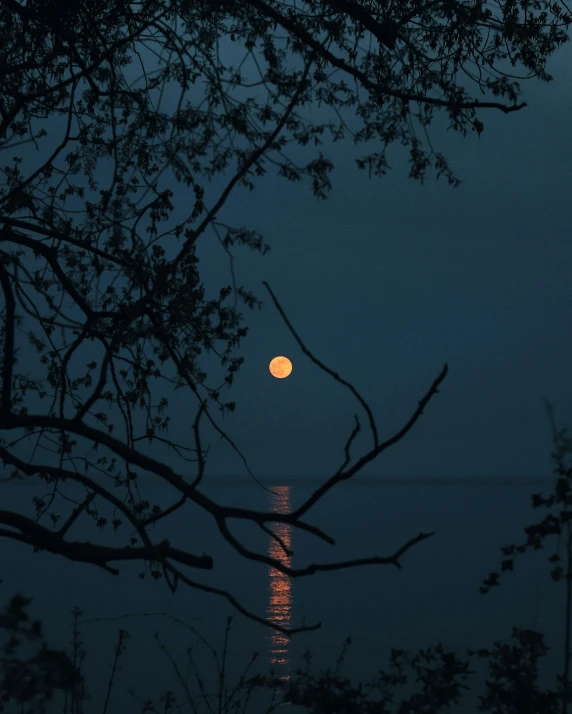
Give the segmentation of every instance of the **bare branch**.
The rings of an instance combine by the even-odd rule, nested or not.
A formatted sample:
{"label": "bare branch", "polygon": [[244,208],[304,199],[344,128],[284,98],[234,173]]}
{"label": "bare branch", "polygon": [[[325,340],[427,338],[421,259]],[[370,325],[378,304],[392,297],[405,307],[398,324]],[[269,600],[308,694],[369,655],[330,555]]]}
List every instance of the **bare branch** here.
{"label": "bare branch", "polygon": [[[526,24],[496,17],[482,4],[430,2],[365,4],[352,0],[318,0],[300,5],[264,0],[212,4],[158,0],[132,5],[108,0],[81,4],[56,19],[53,3],[6,1],[4,14],[14,30],[1,40],[6,73],[0,73],[0,148],[10,149],[30,141],[45,157],[32,166],[20,156],[2,169],[5,190],[0,199],[0,282],[3,300],[0,459],[21,474],[52,485],[45,497],[36,499],[36,519],[0,510],[0,536],[117,573],[112,561],[139,559],[174,592],[180,583],[221,596],[253,621],[270,624],[241,605],[231,593],[190,579],[187,567],[214,569],[213,560],[151,539],[149,530],[184,508],[198,507],[213,518],[223,538],[243,557],[266,564],[293,578],[368,564],[400,566],[402,556],[433,533],[420,533],[391,554],[295,568],[245,545],[232,533],[232,519],[253,523],[290,557],[293,552],[272,526],[282,523],[334,545],[335,538],[305,520],[306,512],[342,480],[348,480],[409,432],[448,373],[446,364],[401,430],[381,442],[372,409],[353,385],[313,355],[294,328],[267,282],[262,283],[305,357],[351,391],[367,415],[374,445],[361,455],[352,454],[362,425],[357,415],[344,447],[342,466],[290,514],[225,506],[199,491],[207,477],[209,446],[203,447],[205,418],[241,461],[250,477],[266,491],[237,443],[213,416],[213,401],[223,414],[237,406],[220,395],[232,385],[244,360],[239,351],[247,330],[238,297],[251,309],[263,303],[235,280],[232,247],[238,244],[264,255],[270,247],[258,231],[230,225],[221,214],[240,185],[250,189],[270,168],[292,182],[309,178],[316,198],[326,198],[334,165],[319,149],[325,134],[337,141],[349,132],[357,144],[367,142],[375,150],[355,161],[377,175],[385,174],[387,145],[398,140],[411,151],[411,177],[421,180],[428,165],[457,185],[444,157],[434,151],[427,130],[435,109],[445,110],[455,131],[483,130],[474,109],[495,109],[508,113],[521,109],[518,84],[493,64],[518,56],[530,75],[549,81],[545,62],[567,38],[563,30],[572,20],[557,3],[545,12],[529,7]],[[67,540],[81,519],[93,519],[101,529],[107,523],[97,510],[101,504],[114,510],[113,528],[127,522],[132,548],[111,548]],[[229,278],[212,298],[206,295],[197,241],[211,229],[231,258]],[[170,439],[170,389],[184,388],[199,405],[184,445]],[[221,41],[229,19],[245,58],[227,68],[221,59]],[[141,492],[148,481],[169,486],[168,507],[151,505]],[[218,358],[226,376],[213,386],[201,367],[205,353]],[[334,120],[322,123],[303,117],[301,107],[316,102],[327,105]],[[190,198],[183,217],[175,216],[173,177]],[[463,72],[482,94],[499,101],[474,101],[457,77]],[[138,58],[143,73],[135,82],[125,68],[131,56]],[[424,152],[412,126],[414,117],[422,124],[430,151]],[[66,479],[82,493],[70,500],[60,487]],[[174,81],[177,95],[167,110],[160,104]],[[260,76],[245,80],[240,73],[248,59]],[[364,126],[356,132],[342,114],[349,109]],[[66,499],[61,528],[54,530],[61,516],[53,510]],[[166,464],[157,455],[165,446],[174,460]],[[274,628],[287,634],[316,627]],[[293,156],[308,151],[312,155],[298,165]],[[48,514],[55,523],[50,530],[39,522]],[[380,41],[362,47],[366,32]],[[142,56],[155,58],[152,72]],[[38,463],[41,448],[50,464]],[[28,349],[22,364],[14,357]],[[191,462],[194,473],[181,476]]]}
{"label": "bare branch", "polygon": [[212,569],[213,563],[211,556],[195,556],[170,546],[167,540],[154,546],[156,552],[150,552],[147,547],[134,547],[116,548],[93,544],[89,542],[70,542],[63,539],[58,532],[51,531],[47,528],[24,516],[8,511],[0,510],[0,523],[18,529],[19,534],[2,529],[1,535],[33,546],[41,550],[45,550],[74,561],[89,563],[103,567],[113,574],[118,576],[119,570],[108,566],[108,562],[141,560],[152,561],[157,560],[157,555],[163,558],[171,558],[195,568]]}
{"label": "bare branch", "polygon": [[279,560],[260,553],[255,552],[247,548],[231,534],[223,519],[218,522],[219,529],[227,541],[245,558],[264,563],[291,577],[298,577],[311,575],[323,571],[333,571],[361,565],[394,565],[401,569],[399,558],[412,547],[418,543],[433,536],[435,532],[425,533],[420,533],[398,549],[393,555],[383,557],[377,556],[324,564],[312,564],[302,568],[293,568],[289,567]]}
{"label": "bare branch", "polygon": [[325,365],[312,354],[302,341],[293,327],[273,292],[266,281],[261,281],[270,294],[277,309],[287,326],[299,345],[303,352],[315,364],[331,376],[350,390],[358,400],[367,413],[373,435],[374,442],[374,446],[378,447],[378,436],[376,424],[371,410],[365,401],[353,386],[348,382],[339,376],[339,374]]}
{"label": "bare branch", "polygon": [[75,522],[81,514],[93,501],[97,494],[94,491],[90,494],[75,508],[70,516],[63,525],[57,532],[59,536],[63,538],[63,537]]}
{"label": "bare branch", "polygon": [[338,470],[338,474],[342,472],[344,468],[348,465],[351,459],[350,455],[350,451],[351,445],[359,432],[361,428],[361,426],[357,415],[354,415],[355,421],[356,423],[354,428],[349,436],[344,448],[345,457],[344,461],[342,465]]}
{"label": "bare branch", "polygon": [[441,372],[435,380],[427,393],[419,403],[418,407],[405,425],[394,436],[380,444],[362,457],[347,471],[338,473],[333,476],[319,488],[297,509],[293,513],[294,518],[298,518],[305,513],[328,491],[340,481],[349,479],[358,472],[368,463],[374,460],[377,456],[388,448],[402,439],[410,430],[422,414],[430,399],[438,392],[438,388],[448,373],[448,365],[445,364]]}

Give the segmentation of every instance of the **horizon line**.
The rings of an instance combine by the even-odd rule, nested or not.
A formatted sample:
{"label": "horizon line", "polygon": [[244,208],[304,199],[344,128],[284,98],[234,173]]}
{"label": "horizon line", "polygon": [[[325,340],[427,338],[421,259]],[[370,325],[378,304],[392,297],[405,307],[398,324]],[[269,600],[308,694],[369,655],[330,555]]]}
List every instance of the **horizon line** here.
{"label": "horizon line", "polygon": [[[525,476],[509,475],[485,476],[472,475],[460,476],[396,475],[383,475],[354,477],[340,481],[335,485],[358,486],[377,484],[384,484],[414,483],[422,485],[469,485],[473,484],[497,486],[506,485],[526,485],[552,481],[554,475],[532,475]],[[286,475],[256,476],[267,487],[271,482],[279,486],[278,482],[294,482],[292,485],[313,482],[324,482],[331,478],[331,474],[318,476],[314,475]],[[209,476],[213,481],[234,483],[244,485],[244,478],[256,485],[248,475],[213,474],[205,476],[203,483],[208,483]]]}
{"label": "horizon line", "polygon": [[[488,487],[545,485],[555,479],[555,474],[545,474],[520,476],[507,474],[492,476],[475,475],[453,476],[418,475],[365,475],[357,474],[348,479],[344,479],[334,485],[337,487],[359,487],[393,485],[448,486],[484,486]],[[269,488],[282,485],[290,485],[295,486],[325,483],[333,475],[289,475],[277,475],[255,476],[265,488]],[[212,473],[204,475],[199,487],[211,485],[240,486],[259,486],[254,479],[247,474]],[[2,479],[9,483],[32,486],[35,479]],[[194,478],[189,473],[185,478]],[[2,476],[9,475],[5,472]]]}

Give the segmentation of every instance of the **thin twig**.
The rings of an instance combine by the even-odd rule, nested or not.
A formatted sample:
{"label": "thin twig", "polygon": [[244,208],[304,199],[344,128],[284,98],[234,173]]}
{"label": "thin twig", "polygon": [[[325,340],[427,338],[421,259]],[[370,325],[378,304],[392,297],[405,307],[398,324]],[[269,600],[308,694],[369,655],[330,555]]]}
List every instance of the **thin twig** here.
{"label": "thin twig", "polygon": [[355,387],[345,380],[336,372],[325,365],[313,355],[300,338],[285,313],[274,293],[266,281],[261,281],[269,292],[276,307],[284,321],[305,355],[315,364],[330,375],[337,381],[344,385],[351,391],[361,404],[368,416],[374,439],[374,446],[378,447],[378,436],[377,429],[371,409],[355,388]]}

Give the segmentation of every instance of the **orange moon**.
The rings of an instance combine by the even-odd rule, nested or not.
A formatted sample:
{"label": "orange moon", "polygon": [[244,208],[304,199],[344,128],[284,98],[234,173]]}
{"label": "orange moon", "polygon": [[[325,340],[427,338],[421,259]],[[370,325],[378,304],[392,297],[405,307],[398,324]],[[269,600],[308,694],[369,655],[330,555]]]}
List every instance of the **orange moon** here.
{"label": "orange moon", "polygon": [[271,360],[269,366],[269,370],[272,375],[276,378],[282,379],[287,377],[291,374],[292,370],[292,365],[291,361],[287,358],[283,356],[277,356]]}

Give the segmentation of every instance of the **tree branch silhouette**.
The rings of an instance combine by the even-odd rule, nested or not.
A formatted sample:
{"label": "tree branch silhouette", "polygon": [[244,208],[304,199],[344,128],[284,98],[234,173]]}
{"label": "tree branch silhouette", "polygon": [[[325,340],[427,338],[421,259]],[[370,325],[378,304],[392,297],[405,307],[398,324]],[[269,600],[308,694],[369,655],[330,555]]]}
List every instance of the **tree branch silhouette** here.
{"label": "tree branch silhouette", "polygon": [[[206,293],[197,248],[211,229],[231,259],[241,247],[264,254],[270,249],[259,232],[224,220],[230,195],[248,189],[271,169],[288,181],[309,180],[315,198],[327,199],[333,163],[322,152],[323,136],[346,137],[347,124],[305,119],[302,108],[319,100],[336,113],[352,111],[364,125],[352,135],[356,145],[367,142],[376,149],[356,159],[357,167],[382,176],[387,167],[385,151],[394,140],[410,148],[410,177],[422,181],[428,167],[458,183],[445,158],[419,142],[410,121],[415,116],[427,130],[433,111],[446,110],[456,131],[483,130],[475,110],[519,111],[519,87],[494,65],[516,56],[530,74],[549,82],[545,62],[568,37],[563,30],[572,20],[555,2],[545,11],[529,7],[526,23],[494,16],[481,2],[469,10],[462,2],[397,5],[387,12],[370,2],[324,0],[295,6],[279,0],[212,3],[144,0],[134,6],[124,2],[73,3],[55,15],[56,4],[0,2],[0,149],[13,155],[0,171],[0,258],[1,320],[0,457],[16,476],[52,486],[48,500],[36,499],[36,519],[5,509],[0,512],[0,537],[118,573],[113,563],[136,559],[146,563],[153,577],[164,577],[173,592],[179,583],[222,597],[251,619],[268,624],[226,591],[191,579],[184,568],[215,569],[212,559],[151,538],[153,527],[185,509],[200,509],[214,520],[222,537],[240,554],[296,578],[361,564],[400,566],[402,556],[433,533],[419,533],[392,554],[293,568],[245,545],[232,531],[231,520],[248,521],[280,543],[271,525],[282,522],[333,545],[333,537],[305,519],[305,514],[337,483],[351,478],[411,430],[447,375],[446,363],[401,430],[380,440],[372,411],[356,387],[318,359],[299,336],[267,283],[263,284],[307,358],[351,391],[367,414],[374,447],[352,460],[351,451],[361,427],[358,416],[346,443],[341,467],[299,507],[287,514],[224,506],[200,491],[208,476],[207,428],[226,441],[250,477],[264,489],[232,434],[218,422],[237,408],[226,396],[244,363],[239,351],[248,331],[238,301],[252,310],[262,302],[244,287],[223,277],[211,298]],[[117,548],[71,540],[78,523],[91,518],[98,531],[108,524],[97,507],[110,508],[114,528],[121,518],[133,531]],[[198,410],[179,442],[173,436],[172,390],[184,389]],[[225,63],[219,45],[228,36],[257,67],[254,83]],[[170,493],[167,507],[149,503],[142,493],[148,481],[165,485]],[[455,79],[472,62],[479,71],[470,76],[478,101]],[[32,169],[16,152],[22,144],[31,143],[41,158]],[[205,355],[216,359],[225,374],[219,385],[204,369]],[[166,110],[154,95],[174,88],[174,101]],[[382,44],[371,51],[361,42],[368,31]],[[143,74],[134,81],[127,68],[136,56]],[[185,206],[174,197],[173,181],[185,188]],[[307,157],[295,162],[292,143]],[[68,485],[82,494],[66,501]],[[272,625],[286,634],[319,626],[288,629]],[[204,85],[204,97],[197,99],[196,83]],[[51,517],[53,528],[39,522]]]}

